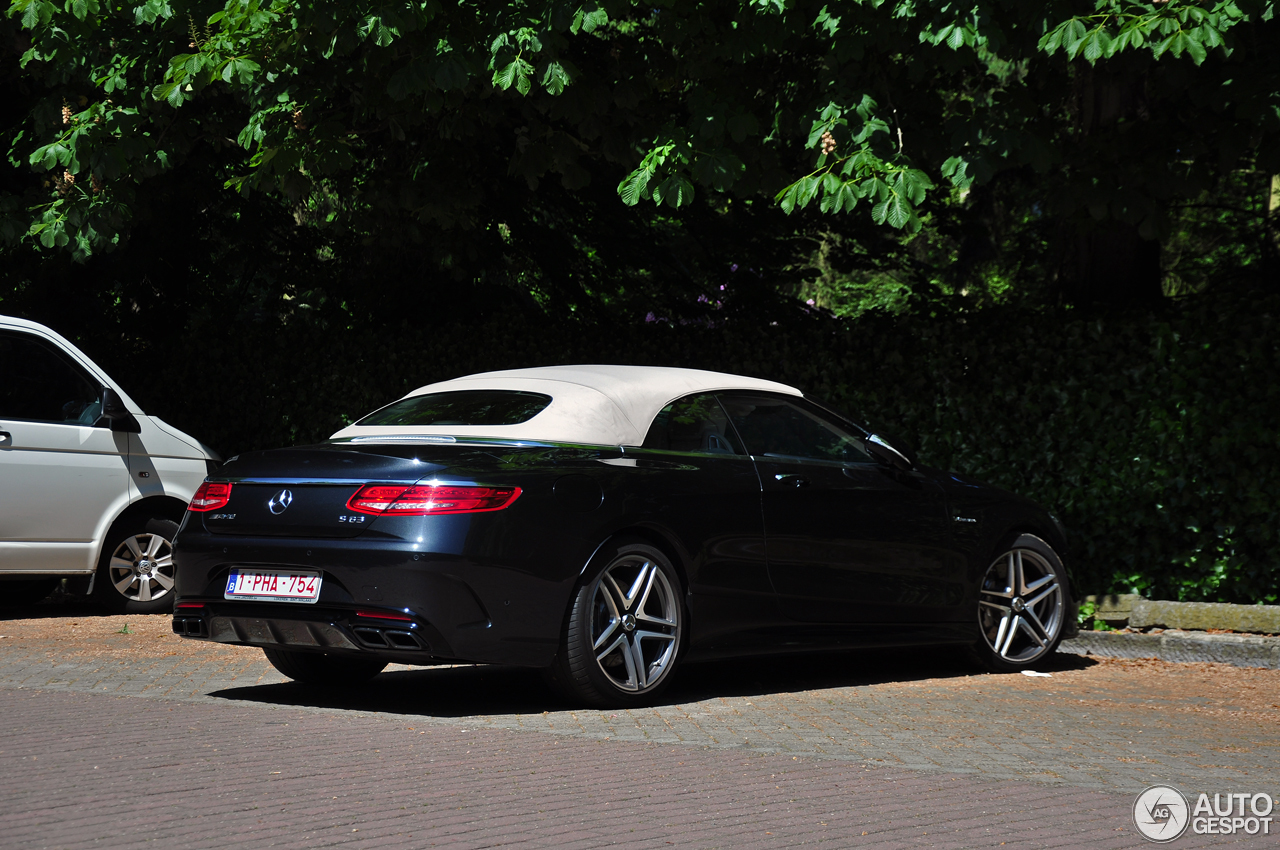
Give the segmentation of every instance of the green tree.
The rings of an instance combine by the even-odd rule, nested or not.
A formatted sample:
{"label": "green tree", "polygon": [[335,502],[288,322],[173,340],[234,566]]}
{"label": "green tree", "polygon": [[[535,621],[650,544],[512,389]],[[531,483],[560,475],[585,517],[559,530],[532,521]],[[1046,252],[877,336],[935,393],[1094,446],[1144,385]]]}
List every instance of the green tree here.
{"label": "green tree", "polygon": [[495,256],[523,223],[511,214],[546,201],[512,197],[517,180],[539,194],[555,180],[570,211],[591,184],[615,183],[623,205],[728,210],[727,203],[773,199],[783,214],[810,207],[910,234],[920,229],[931,204],[959,203],[1008,172],[1030,175],[1041,191],[1033,213],[1051,219],[1060,292],[1070,301],[1149,299],[1159,294],[1158,240],[1170,234],[1169,203],[1198,197],[1241,163],[1280,173],[1280,91],[1273,3],[1254,0],[1027,4],[1006,0],[967,3],[755,2],[331,2],[150,0],[134,7],[89,0],[12,0],[10,19],[30,43],[19,59],[31,106],[11,132],[13,166],[35,170],[25,185],[9,186],[3,198],[3,235],[83,257],[116,244],[129,229],[140,187],[168,170],[191,167],[196,150],[213,149],[228,192],[276,192],[304,219],[375,242],[419,241],[440,268],[460,268],[463,255]]}

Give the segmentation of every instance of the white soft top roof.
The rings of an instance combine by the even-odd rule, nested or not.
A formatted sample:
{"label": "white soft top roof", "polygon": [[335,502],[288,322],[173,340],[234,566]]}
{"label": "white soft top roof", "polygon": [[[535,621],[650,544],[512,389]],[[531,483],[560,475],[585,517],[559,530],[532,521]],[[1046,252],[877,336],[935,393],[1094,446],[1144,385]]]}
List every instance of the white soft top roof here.
{"label": "white soft top roof", "polygon": [[461,390],[494,389],[525,391],[550,395],[553,401],[537,415],[520,424],[500,426],[349,426],[334,434],[333,439],[390,436],[432,436],[480,437],[617,446],[641,446],[654,417],[669,403],[691,393],[724,390],[756,390],[800,396],[800,391],[790,386],[761,379],[693,369],[610,365],[576,365],[532,368],[481,373],[424,386],[407,394],[405,398],[427,394]]}

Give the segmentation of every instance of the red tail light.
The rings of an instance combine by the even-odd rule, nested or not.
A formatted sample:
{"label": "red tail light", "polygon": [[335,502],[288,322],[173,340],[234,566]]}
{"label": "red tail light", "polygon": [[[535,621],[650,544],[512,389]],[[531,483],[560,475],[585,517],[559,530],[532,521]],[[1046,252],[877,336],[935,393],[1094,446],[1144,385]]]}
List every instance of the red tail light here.
{"label": "red tail light", "polygon": [[360,513],[380,515],[405,515],[409,516],[485,512],[501,510],[510,505],[522,493],[519,487],[499,487],[436,485],[407,486],[403,485],[368,484],[362,487],[347,502],[347,509]]}
{"label": "red tail light", "polygon": [[189,511],[205,512],[224,507],[229,501],[232,484],[225,482],[206,482],[200,485],[188,507]]}

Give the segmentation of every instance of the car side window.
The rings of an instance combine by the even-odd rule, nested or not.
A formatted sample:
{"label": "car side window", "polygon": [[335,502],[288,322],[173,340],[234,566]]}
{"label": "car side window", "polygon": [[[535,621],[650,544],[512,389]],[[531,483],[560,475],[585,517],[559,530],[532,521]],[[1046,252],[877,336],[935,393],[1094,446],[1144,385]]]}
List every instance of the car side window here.
{"label": "car side window", "polygon": [[822,461],[840,463],[874,463],[873,458],[864,451],[860,440],[840,425],[804,404],[776,397],[739,394],[723,394],[721,400],[746,447],[753,456]]}
{"label": "car side window", "polygon": [[662,450],[717,454],[745,454],[734,433],[728,417],[714,394],[703,393],[685,397],[667,405],[656,416],[643,443],[643,447]]}
{"label": "car side window", "polygon": [[31,335],[14,332],[0,332],[0,373],[5,376],[0,382],[0,418],[79,425],[92,425],[100,418],[102,387],[47,343]]}

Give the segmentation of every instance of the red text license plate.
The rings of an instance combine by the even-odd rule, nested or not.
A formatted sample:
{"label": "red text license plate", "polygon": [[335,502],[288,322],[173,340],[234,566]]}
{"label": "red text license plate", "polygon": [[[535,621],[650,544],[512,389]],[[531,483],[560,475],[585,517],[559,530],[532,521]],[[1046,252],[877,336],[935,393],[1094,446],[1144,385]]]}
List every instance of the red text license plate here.
{"label": "red text license plate", "polygon": [[318,600],[321,586],[321,576],[319,572],[302,570],[262,570],[239,568],[230,573],[224,597],[229,600],[275,601],[313,603]]}

